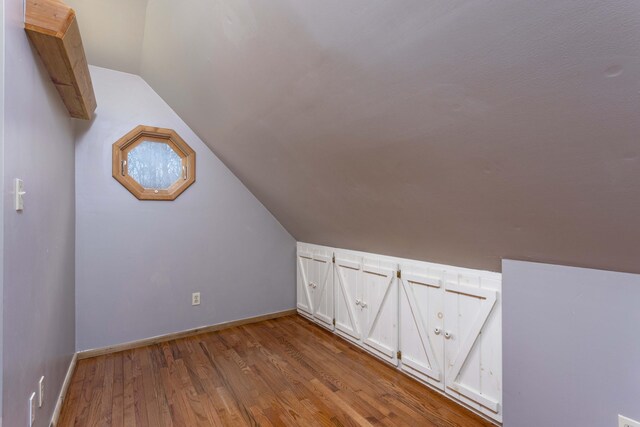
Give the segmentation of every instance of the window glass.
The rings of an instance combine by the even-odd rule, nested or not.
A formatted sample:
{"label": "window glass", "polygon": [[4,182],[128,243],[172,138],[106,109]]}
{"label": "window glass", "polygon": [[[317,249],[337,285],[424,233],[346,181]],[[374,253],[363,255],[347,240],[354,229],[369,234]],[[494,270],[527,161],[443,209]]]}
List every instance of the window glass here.
{"label": "window glass", "polygon": [[154,189],[167,189],[180,178],[182,171],[182,162],[180,156],[166,143],[151,141],[143,141],[134,148],[128,153],[128,162],[127,167],[129,175],[145,188]]}

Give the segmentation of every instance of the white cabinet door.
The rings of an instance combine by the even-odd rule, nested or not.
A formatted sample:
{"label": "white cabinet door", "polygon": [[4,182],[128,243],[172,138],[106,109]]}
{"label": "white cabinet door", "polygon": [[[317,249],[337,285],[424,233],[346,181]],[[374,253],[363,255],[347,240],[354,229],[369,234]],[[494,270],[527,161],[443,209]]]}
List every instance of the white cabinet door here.
{"label": "white cabinet door", "polygon": [[446,368],[445,375],[447,393],[497,421],[501,421],[502,417],[501,398],[501,372],[502,368],[501,349],[501,325],[498,300],[500,287],[500,280],[461,274],[453,274],[445,279],[445,318],[444,327]]}
{"label": "white cabinet door", "polygon": [[362,297],[361,257],[336,253],[334,270],[335,274],[334,308],[335,320],[335,329],[337,333],[349,340],[359,344],[361,339],[361,313],[360,308]]}
{"label": "white cabinet door", "polygon": [[420,265],[401,265],[399,316],[399,347],[402,354],[401,369],[413,376],[439,389],[444,391],[444,344],[443,335],[444,301],[442,287],[443,271]]}
{"label": "white cabinet door", "polygon": [[312,263],[314,267],[312,268],[313,276],[311,280],[312,284],[313,308],[313,317],[315,322],[330,330],[334,329],[333,323],[334,309],[334,289],[332,253],[323,253],[326,251],[316,250],[313,256]]}
{"label": "white cabinet door", "polygon": [[396,274],[397,270],[397,263],[366,257],[363,261],[362,274],[362,295],[360,306],[363,331],[363,344],[366,349],[378,357],[394,365],[398,364],[397,356],[398,344],[398,295]]}
{"label": "white cabinet door", "polygon": [[313,254],[299,245],[297,253],[297,307],[301,314],[309,316],[313,316],[313,306],[311,281],[310,280],[313,275]]}
{"label": "white cabinet door", "polygon": [[[400,362],[400,369],[496,421],[502,422],[502,404],[501,279],[499,274],[407,260],[397,260],[393,258],[299,243],[297,256],[298,270],[298,286],[297,305],[300,313],[389,363],[396,365]],[[401,350],[402,357],[398,361],[397,350]],[[401,271],[400,279],[396,275],[399,267]]]}

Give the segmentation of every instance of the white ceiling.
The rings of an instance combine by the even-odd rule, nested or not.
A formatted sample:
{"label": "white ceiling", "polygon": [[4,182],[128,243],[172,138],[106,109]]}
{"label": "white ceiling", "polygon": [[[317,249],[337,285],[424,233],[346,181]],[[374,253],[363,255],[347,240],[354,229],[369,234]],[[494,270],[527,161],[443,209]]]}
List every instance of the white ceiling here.
{"label": "white ceiling", "polygon": [[[639,272],[640,206],[640,3],[634,0],[446,0],[387,1],[377,0],[203,0],[191,2],[148,0],[139,66],[141,75],[166,100],[298,240],[497,271],[503,257]],[[90,60],[100,58],[96,65],[125,69],[115,53],[128,48],[106,38],[94,23],[99,14],[78,12]],[[112,34],[128,30],[121,19],[107,13]],[[104,0],[75,0],[88,9],[104,7]],[[139,16],[139,3],[127,1],[121,10]]]}

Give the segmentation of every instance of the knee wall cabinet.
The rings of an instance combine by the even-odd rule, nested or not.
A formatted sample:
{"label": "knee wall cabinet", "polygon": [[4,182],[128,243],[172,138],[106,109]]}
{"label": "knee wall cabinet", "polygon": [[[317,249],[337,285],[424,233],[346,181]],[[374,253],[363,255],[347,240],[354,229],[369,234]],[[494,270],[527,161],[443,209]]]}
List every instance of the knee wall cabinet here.
{"label": "knee wall cabinet", "polygon": [[317,246],[306,245],[297,249],[297,307],[299,312],[324,327],[333,331],[334,291],[333,253],[330,249]]}
{"label": "knee wall cabinet", "polygon": [[405,372],[409,375],[497,422],[502,422],[501,297],[501,274],[400,259],[302,243],[298,243],[297,261],[298,265],[297,297],[299,313]]}
{"label": "knee wall cabinet", "polygon": [[334,268],[334,307],[335,329],[336,333],[357,344],[388,362],[397,365],[398,321],[398,299],[396,275],[397,267],[392,261],[380,258],[363,257],[353,253],[335,251]]}
{"label": "knee wall cabinet", "polygon": [[500,274],[457,269],[441,266],[437,267],[421,263],[400,263],[400,267],[399,344],[402,354],[401,369],[413,376],[453,397],[486,416],[501,422],[502,414],[501,402],[502,370],[500,291],[501,279]]}

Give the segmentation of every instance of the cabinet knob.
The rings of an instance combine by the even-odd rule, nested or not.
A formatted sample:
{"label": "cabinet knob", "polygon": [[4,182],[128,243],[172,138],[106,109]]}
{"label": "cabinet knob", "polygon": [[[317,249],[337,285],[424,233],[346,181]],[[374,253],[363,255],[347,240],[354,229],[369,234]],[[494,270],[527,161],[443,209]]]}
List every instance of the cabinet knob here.
{"label": "cabinet knob", "polygon": [[356,299],[355,303],[357,306],[361,304],[361,301],[357,299]]}
{"label": "cabinet knob", "polygon": [[436,327],[434,330],[434,332],[436,335],[440,335],[441,331],[441,329]]}
{"label": "cabinet knob", "polygon": [[450,339],[452,337],[452,333],[449,331],[445,331],[444,335],[446,339]]}
{"label": "cabinet knob", "polygon": [[362,308],[366,308],[367,306],[368,305],[364,302],[361,302],[361,306]]}

